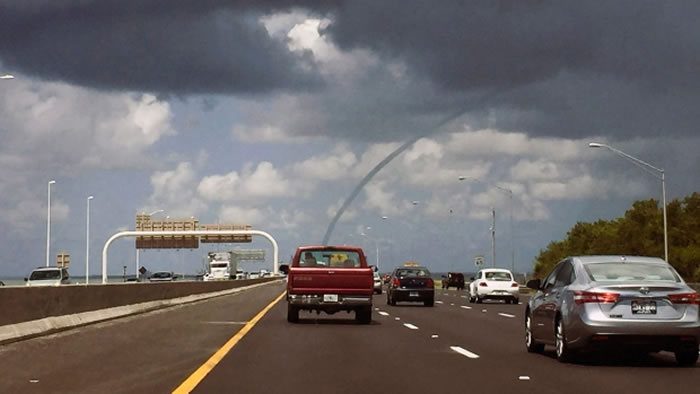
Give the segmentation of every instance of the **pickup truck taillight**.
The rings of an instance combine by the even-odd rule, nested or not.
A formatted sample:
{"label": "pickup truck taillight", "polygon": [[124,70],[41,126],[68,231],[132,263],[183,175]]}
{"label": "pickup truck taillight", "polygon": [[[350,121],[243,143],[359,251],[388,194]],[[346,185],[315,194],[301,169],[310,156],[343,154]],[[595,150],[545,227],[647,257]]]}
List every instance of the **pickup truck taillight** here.
{"label": "pickup truck taillight", "polygon": [[400,283],[398,278],[394,277],[392,283],[392,287],[397,288],[400,286]]}

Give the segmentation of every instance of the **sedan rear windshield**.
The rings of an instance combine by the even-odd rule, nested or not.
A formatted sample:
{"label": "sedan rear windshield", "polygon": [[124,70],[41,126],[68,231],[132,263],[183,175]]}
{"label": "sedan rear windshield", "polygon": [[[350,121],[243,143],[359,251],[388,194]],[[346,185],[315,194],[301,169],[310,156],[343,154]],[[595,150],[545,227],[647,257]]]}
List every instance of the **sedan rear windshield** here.
{"label": "sedan rear windshield", "polygon": [[592,281],[611,281],[622,282],[626,281],[643,282],[679,282],[680,279],[668,266],[656,264],[627,263],[617,262],[611,262],[609,263],[596,263],[583,265],[585,269]]}
{"label": "sedan rear windshield", "polygon": [[39,271],[35,271],[31,273],[31,275],[29,279],[34,281],[41,280],[48,280],[61,279],[61,274],[59,270],[41,270]]}
{"label": "sedan rear windshield", "polygon": [[430,274],[428,270],[422,269],[401,269],[397,271],[396,276],[402,278],[419,278],[430,277]]}
{"label": "sedan rear windshield", "polygon": [[304,267],[327,268],[331,267],[336,268],[361,268],[361,260],[358,252],[353,251],[335,250],[331,251],[327,250],[305,250],[299,258],[299,266]]}
{"label": "sedan rear windshield", "polygon": [[506,272],[485,272],[485,278],[486,280],[499,281],[512,281],[512,277],[510,273]]}

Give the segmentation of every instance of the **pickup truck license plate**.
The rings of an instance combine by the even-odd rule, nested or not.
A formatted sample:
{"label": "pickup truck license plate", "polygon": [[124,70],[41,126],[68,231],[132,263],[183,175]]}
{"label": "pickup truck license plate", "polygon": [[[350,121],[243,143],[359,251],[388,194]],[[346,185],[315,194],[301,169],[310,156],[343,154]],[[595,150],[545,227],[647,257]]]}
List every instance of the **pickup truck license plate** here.
{"label": "pickup truck license plate", "polygon": [[338,295],[336,294],[324,294],[323,297],[323,302],[338,302]]}
{"label": "pickup truck license plate", "polygon": [[631,309],[633,314],[656,314],[657,310],[657,306],[655,301],[643,301],[633,300],[631,303]]}
{"label": "pickup truck license plate", "polygon": [[419,295],[419,293],[417,292],[409,292],[409,296],[412,297],[418,297]]}

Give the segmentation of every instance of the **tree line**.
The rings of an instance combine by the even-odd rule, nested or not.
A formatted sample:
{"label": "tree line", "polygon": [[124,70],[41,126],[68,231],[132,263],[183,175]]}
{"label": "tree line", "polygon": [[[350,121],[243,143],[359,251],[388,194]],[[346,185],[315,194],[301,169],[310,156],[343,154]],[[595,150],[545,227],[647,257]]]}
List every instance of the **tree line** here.
{"label": "tree line", "polygon": [[[654,199],[635,201],[630,209],[625,212],[624,216],[613,220],[599,220],[593,223],[577,222],[562,241],[553,241],[535,258],[534,277],[544,278],[557,263],[568,256],[583,255],[632,255],[664,257],[663,211],[658,201]],[[700,282],[700,194],[695,192],[681,200],[673,200],[667,206],[667,214],[669,262],[687,282]]]}

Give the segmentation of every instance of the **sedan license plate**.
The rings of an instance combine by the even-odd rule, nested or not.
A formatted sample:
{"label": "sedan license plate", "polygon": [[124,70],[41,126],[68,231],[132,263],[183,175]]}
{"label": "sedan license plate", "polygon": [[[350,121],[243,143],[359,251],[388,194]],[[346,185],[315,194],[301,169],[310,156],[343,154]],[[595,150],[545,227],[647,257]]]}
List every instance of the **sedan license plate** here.
{"label": "sedan license plate", "polygon": [[336,294],[324,294],[323,297],[323,302],[338,302],[338,295]]}
{"label": "sedan license plate", "polygon": [[419,293],[417,292],[409,292],[409,297],[418,297],[419,295]]}
{"label": "sedan license plate", "polygon": [[641,301],[633,300],[631,304],[631,309],[633,314],[656,314],[657,310],[657,306],[655,301]]}

